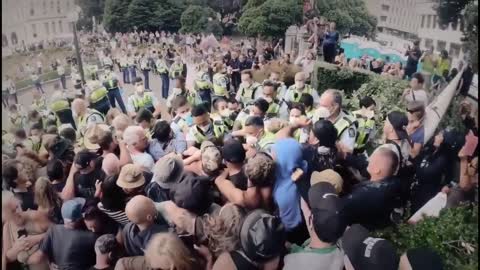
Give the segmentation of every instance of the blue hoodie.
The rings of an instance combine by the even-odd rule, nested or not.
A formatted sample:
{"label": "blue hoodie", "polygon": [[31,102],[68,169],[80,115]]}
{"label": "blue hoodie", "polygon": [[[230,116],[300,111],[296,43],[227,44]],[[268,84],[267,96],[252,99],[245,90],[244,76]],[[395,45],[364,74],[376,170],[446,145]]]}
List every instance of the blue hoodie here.
{"label": "blue hoodie", "polygon": [[273,152],[275,156],[276,166],[276,177],[273,190],[274,201],[278,206],[282,222],[288,231],[297,227],[302,221],[302,215],[300,205],[300,195],[294,182],[291,177],[292,173],[298,168],[302,169],[305,173],[308,170],[307,162],[303,160],[302,149],[301,145],[294,138],[291,138],[278,140],[273,147]]}

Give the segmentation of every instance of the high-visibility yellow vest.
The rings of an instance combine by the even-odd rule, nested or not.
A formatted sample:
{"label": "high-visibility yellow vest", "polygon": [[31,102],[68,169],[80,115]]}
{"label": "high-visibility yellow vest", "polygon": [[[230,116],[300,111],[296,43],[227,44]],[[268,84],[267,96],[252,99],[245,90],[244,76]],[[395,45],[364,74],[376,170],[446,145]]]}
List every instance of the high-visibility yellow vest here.
{"label": "high-visibility yellow vest", "polygon": [[334,127],[336,128],[337,132],[337,138],[341,138],[342,135],[344,131],[348,129],[350,126],[356,122],[356,120],[352,115],[345,113],[343,113],[345,114],[341,117],[334,123]]}
{"label": "high-visibility yellow vest", "polygon": [[[224,121],[213,121],[213,127],[214,137],[218,139],[221,139],[226,132],[226,128],[223,122]],[[201,132],[197,125],[193,126],[195,141],[196,139],[196,143],[201,144],[208,139],[207,138],[202,132]]]}
{"label": "high-visibility yellow vest", "polygon": [[106,97],[108,92],[106,88],[105,87],[101,87],[97,89],[92,91],[90,94],[90,102],[94,104],[100,101]]}
{"label": "high-visibility yellow vest", "polygon": [[165,61],[161,60],[159,61],[157,61],[156,66],[157,72],[160,74],[167,74],[169,73],[167,65],[166,65]]}
{"label": "high-visibility yellow vest", "polygon": [[305,84],[304,88],[301,92],[297,90],[295,85],[290,86],[287,91],[288,95],[287,100],[289,100],[295,102],[299,102],[303,93],[312,95],[313,89],[310,85],[306,84]]}
{"label": "high-visibility yellow vest", "polygon": [[228,79],[226,74],[220,73],[216,73],[213,77],[213,90],[215,95],[220,96],[226,96],[227,92],[227,87]]}
{"label": "high-visibility yellow vest", "polygon": [[183,64],[178,64],[174,63],[170,68],[170,77],[173,79],[175,79],[181,76],[183,72]]}
{"label": "high-visibility yellow vest", "polygon": [[132,99],[135,110],[137,113],[140,109],[145,108],[150,108],[150,109],[154,107],[152,95],[151,97],[150,93],[144,93],[142,98],[139,98],[135,96],[133,96],[133,99]]}
{"label": "high-visibility yellow vest", "polygon": [[52,102],[50,106],[50,110],[54,112],[55,113],[68,109],[70,109],[70,106],[67,100],[66,100],[60,99],[62,100],[59,100]]}
{"label": "high-visibility yellow vest", "polygon": [[262,150],[266,150],[267,147],[273,145],[275,142],[275,138],[276,140],[275,134],[274,134],[270,132],[265,132],[263,137],[258,141],[258,145],[261,151]]}
{"label": "high-visibility yellow vest", "polygon": [[118,88],[118,80],[116,79],[112,79],[114,78],[110,77],[105,81],[103,82],[105,83],[103,83],[105,87],[109,90],[115,89]]}
{"label": "high-visibility yellow vest", "polygon": [[357,137],[355,145],[355,149],[363,149],[366,145],[368,142],[369,137],[375,126],[375,122],[374,119],[367,119],[363,117],[357,117],[357,121],[358,125],[357,130]]}
{"label": "high-visibility yellow vest", "polygon": [[194,89],[196,91],[207,90],[211,90],[212,88],[212,83],[210,81],[204,80],[195,80]]}
{"label": "high-visibility yellow vest", "polygon": [[435,74],[438,76],[443,76],[443,72],[446,70],[447,72],[450,68],[450,61],[447,57],[447,59],[440,58],[437,63],[437,66],[435,70]]}
{"label": "high-visibility yellow vest", "polygon": [[280,106],[276,101],[272,101],[274,102],[270,103],[269,107],[266,113],[266,117],[269,118],[273,118],[278,116],[280,110]]}
{"label": "high-visibility yellow vest", "polygon": [[242,83],[238,91],[240,92],[240,102],[244,103],[242,104],[247,104],[251,102],[255,99],[255,93],[257,90],[261,85],[255,82],[256,83],[254,83],[248,87],[244,87]]}

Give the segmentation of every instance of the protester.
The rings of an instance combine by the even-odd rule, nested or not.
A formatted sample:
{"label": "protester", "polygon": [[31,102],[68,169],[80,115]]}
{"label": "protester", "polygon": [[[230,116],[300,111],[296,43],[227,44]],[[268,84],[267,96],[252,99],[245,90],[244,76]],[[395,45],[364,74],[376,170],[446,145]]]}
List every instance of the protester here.
{"label": "protester", "polygon": [[[333,22],[325,22],[323,18],[307,23],[310,48],[298,48],[300,52],[283,52],[284,40],[266,42],[262,39],[238,40],[224,37],[220,43],[213,36],[169,33],[160,29],[155,33],[139,28],[127,33],[77,31],[88,80],[82,81],[76,59],[65,62],[61,59],[51,66],[61,76],[52,95],[35,74],[33,101],[26,105],[23,91],[17,100],[14,76],[4,77],[2,96],[8,122],[2,134],[3,269],[17,269],[22,263],[32,269],[193,269],[366,269],[424,269],[418,258],[437,267],[443,259],[432,254],[444,254],[433,248],[404,247],[400,265],[394,247],[384,239],[369,237],[369,232],[409,225],[405,215],[420,208],[434,196],[447,197],[446,209],[467,203],[477,204],[478,171],[477,120],[473,103],[461,102],[457,121],[466,127],[466,133],[438,127],[433,139],[424,138],[430,126],[424,122],[432,108],[427,76],[432,75],[438,89],[455,76],[455,69],[462,73],[457,89],[465,96],[472,81],[472,65],[444,68],[451,63],[446,54],[438,60],[429,52],[421,57],[417,41],[408,52],[406,65],[389,57],[374,59],[366,55],[349,59],[339,45],[340,37]],[[379,74],[386,80],[409,78],[410,84],[391,109],[376,91],[359,97],[342,94],[343,90],[329,89],[322,92],[312,86],[314,70],[323,55],[326,62],[336,62],[337,68]],[[416,71],[420,60],[425,78]],[[72,82],[63,80],[71,69]],[[231,16],[227,15],[223,22],[229,24]]]}

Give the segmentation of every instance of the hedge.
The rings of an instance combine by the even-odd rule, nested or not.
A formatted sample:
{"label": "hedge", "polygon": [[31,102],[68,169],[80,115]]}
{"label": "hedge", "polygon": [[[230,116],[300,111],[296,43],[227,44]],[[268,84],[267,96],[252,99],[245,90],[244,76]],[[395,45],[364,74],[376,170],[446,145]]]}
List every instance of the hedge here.
{"label": "hedge", "polygon": [[[41,74],[40,77],[41,81],[43,82],[51,80],[57,79],[60,77],[57,72],[53,70],[46,73]],[[27,79],[15,82],[16,89],[20,89],[28,87],[33,86],[33,81],[29,78]],[[70,71],[70,67],[68,67],[65,69],[65,73],[67,76],[70,75],[71,69]]]}
{"label": "hedge", "polygon": [[333,64],[328,63],[324,62],[317,62],[314,67],[314,72],[313,77],[312,84],[318,91],[320,95],[323,91],[330,88],[335,89],[342,90],[347,96],[359,88],[363,84],[370,81],[374,76],[379,76],[374,73],[366,70],[357,69],[359,70],[354,70],[347,68],[341,68]]}
{"label": "hedge", "polygon": [[406,224],[402,224],[397,227],[392,227],[375,233],[376,237],[384,238],[390,240],[396,247],[399,255],[407,250],[412,248],[423,247],[430,248],[436,251],[442,258],[446,270],[450,269],[455,270],[469,270],[478,269],[478,205],[464,205],[460,207],[447,209],[442,210],[438,218],[432,217],[428,217],[415,225]]}

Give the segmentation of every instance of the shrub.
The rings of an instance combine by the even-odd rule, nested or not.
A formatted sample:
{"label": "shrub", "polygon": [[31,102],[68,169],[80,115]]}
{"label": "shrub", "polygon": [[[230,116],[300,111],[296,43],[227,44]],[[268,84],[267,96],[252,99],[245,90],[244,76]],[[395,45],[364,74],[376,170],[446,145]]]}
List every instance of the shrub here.
{"label": "shrub", "polygon": [[323,62],[319,62],[314,66],[315,73],[314,75],[313,86],[317,88],[319,93],[320,94],[327,89],[331,88],[341,90],[348,96],[356,90],[359,89],[361,85],[371,80],[375,74],[371,72],[362,70],[354,70],[347,68],[340,68],[335,65]]}
{"label": "shrub", "polygon": [[438,218],[428,217],[416,225],[402,224],[395,228],[389,228],[375,233],[377,237],[388,239],[396,246],[399,253],[402,253],[411,248],[422,247],[433,248],[444,260],[445,269],[453,269],[457,270],[468,269],[478,269],[478,205],[465,205],[460,207],[447,209],[442,210]]}

